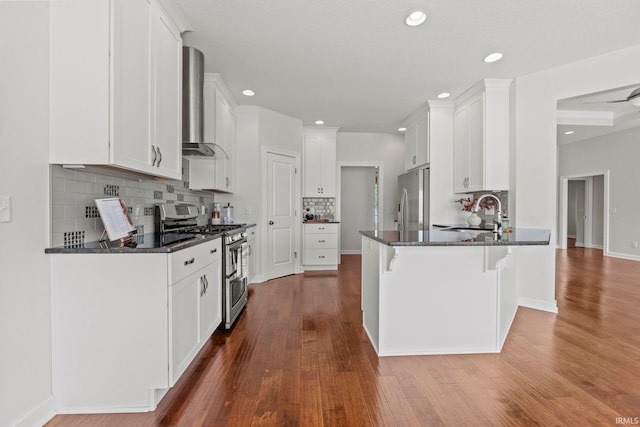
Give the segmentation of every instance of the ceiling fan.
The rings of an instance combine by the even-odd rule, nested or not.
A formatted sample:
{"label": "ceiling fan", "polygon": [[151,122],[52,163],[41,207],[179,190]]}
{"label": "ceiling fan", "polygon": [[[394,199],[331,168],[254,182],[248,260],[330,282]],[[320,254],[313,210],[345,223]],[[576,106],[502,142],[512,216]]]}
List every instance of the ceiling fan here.
{"label": "ceiling fan", "polygon": [[592,102],[595,103],[614,103],[629,102],[633,105],[636,106],[640,106],[640,87],[634,90],[624,99],[614,100],[608,101]]}

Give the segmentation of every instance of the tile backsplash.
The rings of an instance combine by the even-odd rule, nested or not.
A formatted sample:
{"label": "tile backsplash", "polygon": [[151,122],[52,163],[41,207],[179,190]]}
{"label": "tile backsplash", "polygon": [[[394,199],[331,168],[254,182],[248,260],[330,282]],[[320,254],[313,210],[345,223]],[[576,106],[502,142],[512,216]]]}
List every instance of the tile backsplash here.
{"label": "tile backsplash", "polygon": [[115,177],[89,171],[76,169],[66,169],[59,165],[51,165],[51,246],[76,246],[87,242],[99,240],[104,229],[94,201],[99,198],[114,197],[121,197],[128,208],[131,218],[139,233],[154,233],[154,206],[159,203],[170,203],[174,202],[187,203],[206,208],[206,213],[198,218],[198,222],[202,224],[206,223],[214,201],[214,194],[209,192],[197,192],[188,189],[183,181],[160,181]]}
{"label": "tile backsplash", "polygon": [[317,198],[303,198],[303,215],[310,213],[316,215],[318,215],[322,218],[326,218],[333,219],[335,215],[335,198]]}

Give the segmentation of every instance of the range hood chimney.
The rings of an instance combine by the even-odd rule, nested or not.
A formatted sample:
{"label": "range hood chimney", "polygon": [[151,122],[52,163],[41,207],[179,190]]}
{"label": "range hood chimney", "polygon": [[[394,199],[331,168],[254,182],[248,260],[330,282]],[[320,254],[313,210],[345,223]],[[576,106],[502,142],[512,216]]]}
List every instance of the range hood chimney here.
{"label": "range hood chimney", "polygon": [[187,156],[206,156],[218,159],[229,159],[226,153],[218,144],[204,141],[204,101],[203,97],[204,85],[204,54],[194,47],[183,47],[183,73],[182,96],[182,155]]}

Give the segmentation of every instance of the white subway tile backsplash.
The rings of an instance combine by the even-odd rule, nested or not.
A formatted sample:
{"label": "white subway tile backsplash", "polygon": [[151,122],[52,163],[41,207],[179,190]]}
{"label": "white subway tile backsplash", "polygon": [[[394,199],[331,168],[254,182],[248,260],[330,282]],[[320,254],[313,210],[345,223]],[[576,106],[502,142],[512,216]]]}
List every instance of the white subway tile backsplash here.
{"label": "white subway tile backsplash", "polygon": [[63,178],[59,177],[53,177],[52,182],[52,191],[57,192],[64,192],[65,190],[65,181]]}
{"label": "white subway tile backsplash", "polygon": [[[95,199],[110,197],[121,197],[132,212],[132,220],[135,226],[143,227],[145,233],[154,233],[154,206],[159,203],[170,203],[181,202],[197,205],[205,205],[210,209],[214,201],[214,194],[207,192],[193,192],[187,189],[182,181],[163,181],[127,179],[98,174],[82,170],[64,169],[58,165],[52,165],[52,188],[51,201],[52,207],[51,246],[61,246],[66,243],[76,245],[83,238],[85,242],[98,241],[103,231],[103,223],[96,213]],[[167,192],[168,185],[172,187],[173,193]],[[207,218],[198,218],[203,221]]]}
{"label": "white subway tile backsplash", "polygon": [[53,220],[59,220],[64,219],[64,207],[62,206],[52,206],[51,214]]}
{"label": "white subway tile backsplash", "polygon": [[57,206],[74,205],[76,197],[74,193],[56,192],[54,191],[52,194],[52,205]]}

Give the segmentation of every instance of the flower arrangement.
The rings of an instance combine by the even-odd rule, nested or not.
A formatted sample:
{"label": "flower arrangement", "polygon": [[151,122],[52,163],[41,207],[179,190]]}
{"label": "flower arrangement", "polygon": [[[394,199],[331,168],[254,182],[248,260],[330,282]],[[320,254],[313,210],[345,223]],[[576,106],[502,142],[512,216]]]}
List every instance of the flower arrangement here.
{"label": "flower arrangement", "polygon": [[[460,203],[462,206],[461,210],[469,212],[472,212],[473,207],[475,204],[478,198],[473,199],[466,197],[468,198],[462,198],[455,200],[456,203]],[[489,209],[493,207],[495,203],[495,200],[491,198],[484,198],[480,203],[479,208],[483,210]]]}

